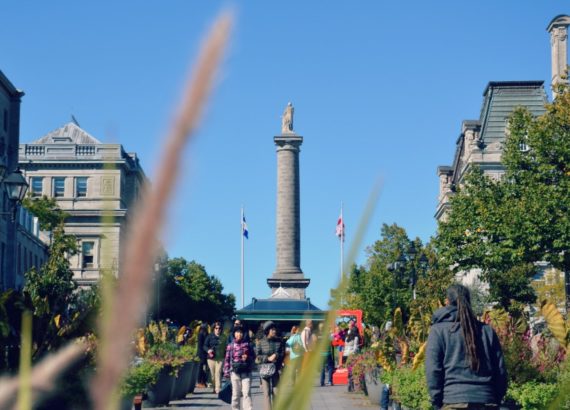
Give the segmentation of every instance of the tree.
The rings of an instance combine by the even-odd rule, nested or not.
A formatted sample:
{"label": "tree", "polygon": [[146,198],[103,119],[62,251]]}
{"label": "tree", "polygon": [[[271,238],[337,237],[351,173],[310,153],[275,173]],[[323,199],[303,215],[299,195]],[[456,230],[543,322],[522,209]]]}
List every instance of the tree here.
{"label": "tree", "polygon": [[477,268],[481,270],[481,278],[490,284],[491,295],[507,309],[512,301],[531,303],[535,298],[530,282],[536,271],[534,264],[541,261],[547,261],[554,267],[566,273],[567,293],[567,304],[569,300],[568,275],[570,271],[570,96],[568,87],[562,87],[557,99],[551,104],[546,104],[546,114],[536,118],[525,108],[517,108],[509,119],[508,131],[502,159],[505,170],[502,178],[494,180],[484,175],[480,169],[474,169],[466,176],[465,183],[451,199],[447,220],[440,223],[437,238],[437,249],[444,261],[456,272]]}
{"label": "tree", "polygon": [[419,260],[422,254],[426,255],[426,251],[418,237],[413,242],[417,253],[413,259],[394,270],[389,270],[389,265],[399,260],[400,257],[408,252],[411,243],[405,229],[395,224],[391,225],[384,224],[381,229],[381,238],[367,249],[368,257],[366,266],[353,267],[344,306],[363,310],[364,321],[371,324],[380,325],[391,318],[395,308],[400,307],[405,319],[409,314],[409,310],[413,297],[412,284],[417,277],[416,289],[418,296],[424,294],[424,285],[430,282],[423,279],[424,274],[429,276],[429,269],[423,270],[420,266]]}
{"label": "tree", "polygon": [[22,293],[9,294],[5,306],[8,310],[10,333],[5,335],[0,334],[6,338],[2,342],[11,347],[7,353],[9,357],[2,365],[9,369],[17,365],[20,337],[20,320],[23,310],[30,310],[33,315],[33,360],[41,358],[45,353],[55,350],[73,338],[94,332],[94,319],[98,311],[99,295],[97,287],[83,290],[78,290],[71,271],[68,258],[76,252],[76,237],[65,234],[64,225],[67,214],[57,207],[55,200],[44,197],[36,199],[26,199],[23,205],[39,218],[40,228],[51,230],[52,238],[48,251],[48,259],[38,270],[34,267],[24,274],[25,284]]}
{"label": "tree", "polygon": [[189,323],[195,319],[210,321],[231,317],[235,310],[235,298],[233,294],[224,294],[222,284],[219,279],[212,275],[208,275],[205,267],[194,261],[188,261],[180,257],[167,260],[161,280],[160,301],[160,306],[155,306],[154,318],[169,318],[179,323]]}

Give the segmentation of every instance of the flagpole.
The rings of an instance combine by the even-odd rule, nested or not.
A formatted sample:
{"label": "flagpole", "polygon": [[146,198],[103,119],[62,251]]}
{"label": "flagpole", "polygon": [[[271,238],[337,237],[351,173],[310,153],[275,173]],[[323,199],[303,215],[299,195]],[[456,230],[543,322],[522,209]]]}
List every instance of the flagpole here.
{"label": "flagpole", "polygon": [[240,228],[241,244],[241,304],[242,310],[244,307],[244,211],[243,206],[242,204],[241,211],[241,217],[240,222],[241,230]]}
{"label": "flagpole", "polygon": [[341,201],[341,230],[342,228],[340,239],[340,279],[342,283],[344,276],[343,268],[344,266],[344,234],[345,236],[344,229],[344,225],[343,208],[343,204]]}

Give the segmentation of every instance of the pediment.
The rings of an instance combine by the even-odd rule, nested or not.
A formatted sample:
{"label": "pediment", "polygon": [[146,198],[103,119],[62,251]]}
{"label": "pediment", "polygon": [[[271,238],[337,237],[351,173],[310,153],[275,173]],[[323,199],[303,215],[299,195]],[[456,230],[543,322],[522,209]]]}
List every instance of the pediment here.
{"label": "pediment", "polygon": [[71,122],[66,124],[62,127],[50,132],[44,136],[33,142],[33,144],[58,144],[62,143],[75,144],[101,144],[101,142],[74,123]]}

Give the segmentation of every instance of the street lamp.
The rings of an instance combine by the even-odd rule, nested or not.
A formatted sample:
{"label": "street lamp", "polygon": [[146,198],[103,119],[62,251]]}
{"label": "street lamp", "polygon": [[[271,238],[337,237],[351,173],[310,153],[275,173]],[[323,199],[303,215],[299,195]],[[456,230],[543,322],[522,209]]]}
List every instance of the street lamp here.
{"label": "street lamp", "polygon": [[28,184],[22,173],[18,167],[16,170],[3,180],[4,185],[8,198],[13,204],[12,215],[12,221],[15,221],[16,216],[17,206],[24,198],[28,188]]}

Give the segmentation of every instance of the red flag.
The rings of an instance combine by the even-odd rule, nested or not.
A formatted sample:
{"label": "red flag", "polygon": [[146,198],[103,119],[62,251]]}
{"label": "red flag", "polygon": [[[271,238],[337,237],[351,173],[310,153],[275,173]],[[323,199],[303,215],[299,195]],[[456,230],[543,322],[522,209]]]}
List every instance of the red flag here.
{"label": "red flag", "polygon": [[344,230],[345,228],[342,213],[341,214],[338,219],[336,229],[336,236],[337,236],[343,240],[344,240],[344,236],[345,234]]}

